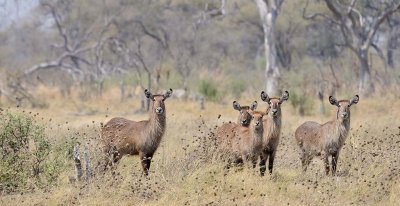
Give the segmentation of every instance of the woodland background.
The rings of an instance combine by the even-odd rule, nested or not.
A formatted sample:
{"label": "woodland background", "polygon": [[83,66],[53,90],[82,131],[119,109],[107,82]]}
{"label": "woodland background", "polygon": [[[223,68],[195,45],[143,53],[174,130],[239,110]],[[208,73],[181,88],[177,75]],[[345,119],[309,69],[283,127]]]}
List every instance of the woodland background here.
{"label": "woodland background", "polygon": [[[155,0],[0,0],[0,205],[150,205],[389,205],[400,205],[400,61],[400,0]],[[280,96],[282,91],[289,90],[289,101],[282,104],[282,133],[272,176],[260,177],[258,169],[248,167],[238,168],[226,173],[209,137],[222,122],[236,121],[238,113],[231,106],[235,99],[245,106],[257,99],[259,110],[265,110],[267,106],[259,97],[262,89],[272,96]],[[148,103],[143,92],[147,87],[155,94],[173,88],[173,96],[166,101],[167,129],[160,146],[154,156],[149,178],[143,178],[138,157],[124,157],[114,172],[100,174],[97,167],[102,157],[100,134],[101,126],[113,117],[120,116],[134,120],[148,119]],[[338,163],[338,175],[334,177],[324,175],[322,162],[316,157],[306,173],[301,173],[298,147],[294,139],[294,130],[305,121],[325,122],[336,118],[336,108],[328,103],[328,96],[333,95],[338,99],[348,99],[356,94],[360,94],[360,102],[352,107],[351,128]],[[79,154],[83,167],[83,176],[77,177],[73,157]]]}

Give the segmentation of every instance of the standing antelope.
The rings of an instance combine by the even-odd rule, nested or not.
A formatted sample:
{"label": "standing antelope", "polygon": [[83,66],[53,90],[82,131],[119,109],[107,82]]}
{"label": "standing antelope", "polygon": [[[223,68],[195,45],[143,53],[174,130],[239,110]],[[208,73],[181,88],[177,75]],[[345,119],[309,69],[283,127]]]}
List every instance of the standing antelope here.
{"label": "standing antelope", "polygon": [[235,130],[233,129],[239,125],[246,127],[248,127],[252,118],[252,117],[249,113],[250,111],[254,111],[257,107],[257,101],[255,101],[250,105],[252,106],[242,106],[236,101],[233,102],[233,107],[234,109],[239,111],[239,114],[238,118],[237,123],[230,122],[222,124],[217,130],[217,135],[220,139],[222,136],[226,136],[224,138],[230,139],[232,138],[234,133],[231,131]]}
{"label": "standing antelope", "polygon": [[330,169],[328,157],[332,155],[331,165],[332,163],[332,175],[336,175],[336,170],[339,154],[348,134],[350,127],[350,108],[353,104],[357,104],[360,96],[356,95],[350,100],[342,100],[338,101],[332,96],[329,97],[329,103],[338,107],[336,116],[336,120],[328,122],[322,125],[315,122],[309,121],[304,123],[298,127],[295,133],[295,137],[301,149],[301,156],[300,158],[302,163],[303,171],[306,171],[307,167],[315,155],[316,156],[321,156],[324,163],[326,175],[328,175]]}
{"label": "standing antelope", "polygon": [[263,126],[262,120],[265,113],[258,111],[254,111],[250,110],[249,113],[251,117],[251,121],[247,127],[238,124],[229,130],[221,131],[220,129],[217,133],[217,137],[218,145],[224,153],[229,155],[228,164],[228,169],[231,163],[240,164],[247,160],[252,160],[260,154],[262,148]]}
{"label": "standing antelope", "polygon": [[111,161],[114,163],[118,162],[125,154],[135,155],[139,155],[143,169],[144,174],[148,175],[152,157],[159,145],[166,128],[166,114],[164,101],[173,94],[171,89],[162,95],[153,95],[146,89],[144,92],[146,97],[152,100],[149,115],[149,120],[139,121],[132,121],[119,117],[111,119],[102,129],[102,139],[105,146],[103,151],[111,156],[111,157],[107,164]]}
{"label": "standing antelope", "polygon": [[263,90],[260,96],[263,101],[268,103],[269,107],[267,109],[267,117],[263,121],[264,126],[263,141],[263,147],[262,152],[260,158],[260,170],[261,176],[264,176],[266,169],[266,161],[269,160],[269,166],[268,164],[269,173],[272,174],[274,160],[275,158],[276,152],[279,142],[281,130],[282,118],[281,104],[285,101],[287,101],[289,97],[288,91],[285,91],[280,98],[274,97],[276,98],[270,98]]}
{"label": "standing antelope", "polygon": [[257,107],[257,101],[255,101],[249,106],[241,106],[237,101],[233,101],[233,108],[238,111],[239,111],[239,115],[236,123],[228,122],[230,123],[224,123],[220,128],[219,126],[219,130],[228,130],[239,124],[245,127],[249,126],[252,117],[249,113],[250,111],[254,111]]}

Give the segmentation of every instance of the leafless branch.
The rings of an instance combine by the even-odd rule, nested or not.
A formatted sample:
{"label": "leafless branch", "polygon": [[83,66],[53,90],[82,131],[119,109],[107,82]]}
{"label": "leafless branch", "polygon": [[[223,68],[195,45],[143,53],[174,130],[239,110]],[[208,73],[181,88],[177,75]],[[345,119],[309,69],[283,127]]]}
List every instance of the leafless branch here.
{"label": "leafless branch", "polygon": [[143,54],[141,48],[141,41],[138,39],[136,39],[137,51],[135,54],[135,55],[141,64],[143,68],[146,72],[147,73],[149,74],[150,72],[149,68],[148,68],[146,63],[145,62]]}
{"label": "leafless branch", "polygon": [[277,5],[277,10],[280,10],[281,7],[284,2],[284,0],[275,0],[275,4]]}
{"label": "leafless branch", "polygon": [[[71,41],[61,22],[61,18],[55,6],[48,3],[43,3],[42,6],[50,8],[56,26],[59,34],[63,40],[63,44],[56,46],[65,50],[59,57],[52,61],[46,62],[41,63],[33,66],[25,71],[24,74],[27,76],[39,70],[49,69],[53,69],[58,68],[67,72],[72,75],[75,80],[77,75],[82,77],[86,74],[96,74],[96,72],[90,69],[94,64],[98,70],[97,74],[103,75],[106,73],[103,67],[103,60],[101,56],[101,50],[105,41],[108,39],[103,37],[107,31],[114,21],[116,16],[119,15],[122,9],[116,12],[116,14],[106,19],[106,21],[101,29],[99,37],[96,42],[88,45],[87,41],[91,39],[91,35],[93,32],[94,25],[87,29],[82,38],[75,40],[74,44],[71,49],[70,43]],[[87,52],[94,51],[95,61],[96,62],[92,62],[89,58],[85,57]],[[81,62],[89,66],[84,72],[77,62]],[[71,60],[75,64],[70,64]]]}
{"label": "leafless branch", "polygon": [[340,23],[340,22],[327,15],[323,13],[316,13],[308,15],[306,13],[307,7],[308,9],[309,0],[307,0],[306,3],[306,4],[303,9],[303,18],[309,20],[314,20],[319,17],[321,17],[330,21],[331,22],[339,25]]}
{"label": "leafless branch", "polygon": [[372,41],[373,37],[381,24],[383,23],[386,18],[392,14],[400,9],[400,3],[399,3],[394,6],[390,8],[387,9],[378,16],[372,26],[368,33],[365,43],[363,46],[366,47],[370,46],[370,45]]}
{"label": "leafless branch", "polygon": [[71,51],[69,44],[68,38],[66,33],[64,29],[61,24],[61,18],[59,14],[57,12],[55,6],[52,5],[48,3],[42,3],[42,6],[47,7],[49,8],[52,15],[53,19],[56,24],[58,31],[60,35],[63,39],[63,47],[64,47],[66,51]]}
{"label": "leafless branch", "polygon": [[372,48],[374,48],[374,49],[377,53],[379,57],[380,57],[384,64],[385,70],[387,69],[387,63],[385,59],[384,55],[382,51],[375,43],[371,43]]}
{"label": "leafless branch", "polygon": [[155,40],[159,42],[164,48],[165,50],[168,46],[168,44],[165,38],[167,38],[165,30],[160,29],[164,34],[164,40],[156,34],[149,31],[143,22],[144,21],[139,20],[135,20],[134,22],[140,25],[141,28],[143,32],[144,33]]}
{"label": "leafless branch", "polygon": [[357,0],[352,0],[352,1],[349,6],[347,10],[347,16],[352,19],[353,24],[355,24],[355,20],[352,15],[352,11],[353,12],[358,16],[359,20],[358,21],[360,22],[358,22],[360,26],[364,26],[364,22],[363,17],[361,13],[361,12],[354,8]]}
{"label": "leafless branch", "polygon": [[205,8],[204,11],[201,12],[199,17],[197,17],[198,21],[197,19],[196,25],[202,24],[203,23],[207,21],[207,19],[212,18],[214,18],[220,16],[224,16],[226,13],[225,8],[226,0],[219,0],[221,1],[221,5],[219,8],[210,10],[208,8],[208,3],[205,4]]}
{"label": "leafless branch", "polygon": [[341,12],[334,4],[332,0],[325,0],[325,2],[328,8],[333,14],[336,19],[340,19],[342,16]]}
{"label": "leafless branch", "polygon": [[226,0],[219,0],[221,1],[221,5],[218,9],[214,9],[207,12],[206,15],[210,16],[212,18],[217,16],[221,16],[225,15],[225,8]]}

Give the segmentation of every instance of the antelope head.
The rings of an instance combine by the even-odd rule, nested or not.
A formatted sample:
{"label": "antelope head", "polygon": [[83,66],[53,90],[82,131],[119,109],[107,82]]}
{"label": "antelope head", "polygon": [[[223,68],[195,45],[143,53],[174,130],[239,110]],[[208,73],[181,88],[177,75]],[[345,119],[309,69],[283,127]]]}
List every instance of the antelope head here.
{"label": "antelope head", "polygon": [[350,116],[350,109],[352,105],[357,104],[359,100],[359,96],[357,95],[356,95],[349,100],[339,100],[341,101],[336,100],[336,98],[332,96],[329,97],[329,102],[333,105],[337,106],[338,110],[337,111],[337,118],[338,120],[343,121],[349,118]]}
{"label": "antelope head", "polygon": [[277,117],[281,116],[281,104],[289,99],[289,95],[288,91],[283,92],[283,93],[280,98],[275,97],[271,98],[268,96],[266,92],[262,91],[261,94],[261,98],[263,101],[268,103],[269,107],[267,110],[268,115],[271,115],[271,117]]}
{"label": "antelope head", "polygon": [[250,111],[254,111],[257,107],[257,101],[255,101],[249,106],[242,106],[236,101],[233,102],[233,107],[234,109],[239,111],[240,113],[239,119],[239,123],[243,126],[247,126],[249,125],[252,118],[250,114],[249,113]]}
{"label": "antelope head", "polygon": [[265,114],[264,112],[254,111],[250,111],[249,114],[250,114],[252,119],[251,122],[252,126],[257,130],[261,129],[263,126],[263,117]]}
{"label": "antelope head", "polygon": [[165,110],[165,106],[164,101],[171,96],[172,92],[173,92],[172,89],[170,89],[166,92],[163,94],[158,94],[154,95],[149,91],[146,88],[144,92],[146,97],[147,98],[151,100],[152,100],[152,106],[151,108],[156,114],[161,115],[163,114]]}

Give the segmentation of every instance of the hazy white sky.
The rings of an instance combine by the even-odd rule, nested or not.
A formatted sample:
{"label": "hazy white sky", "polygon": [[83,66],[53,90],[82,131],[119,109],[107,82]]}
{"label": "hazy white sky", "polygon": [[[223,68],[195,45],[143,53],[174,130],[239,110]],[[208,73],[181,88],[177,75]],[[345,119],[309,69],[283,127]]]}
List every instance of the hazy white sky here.
{"label": "hazy white sky", "polygon": [[20,18],[26,17],[24,16],[29,13],[29,11],[33,8],[38,4],[38,0],[0,0],[0,30],[7,26],[14,21],[16,21]]}

